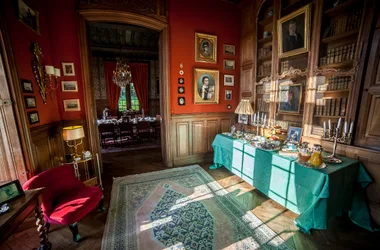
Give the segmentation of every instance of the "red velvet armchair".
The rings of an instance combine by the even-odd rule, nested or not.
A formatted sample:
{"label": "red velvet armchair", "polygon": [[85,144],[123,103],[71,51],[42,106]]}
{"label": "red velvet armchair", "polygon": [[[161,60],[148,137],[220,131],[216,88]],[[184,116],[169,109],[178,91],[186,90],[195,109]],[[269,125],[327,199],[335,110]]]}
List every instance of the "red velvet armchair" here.
{"label": "red velvet armchair", "polygon": [[87,187],[79,180],[75,176],[74,170],[72,165],[64,165],[43,172],[33,177],[22,186],[24,190],[34,189],[44,187],[44,192],[42,198],[42,202],[41,206],[45,221],[47,230],[49,230],[51,224],[69,225],[70,230],[73,234],[73,240],[76,242],[80,240],[80,236],[78,232],[77,222],[79,221],[98,205],[100,209],[104,211],[103,202],[103,195],[102,190],[98,187]]}

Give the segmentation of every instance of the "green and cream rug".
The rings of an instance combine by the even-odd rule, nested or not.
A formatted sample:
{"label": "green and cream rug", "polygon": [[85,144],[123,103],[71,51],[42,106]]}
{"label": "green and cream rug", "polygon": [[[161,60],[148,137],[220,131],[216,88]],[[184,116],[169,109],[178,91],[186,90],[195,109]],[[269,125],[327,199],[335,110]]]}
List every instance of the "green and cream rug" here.
{"label": "green and cream rug", "polygon": [[139,249],[143,250],[166,249],[289,249],[285,242],[251,212],[244,210],[235,197],[227,192],[224,188],[198,165],[118,178],[114,180],[110,205],[102,243],[102,250],[117,249]]}

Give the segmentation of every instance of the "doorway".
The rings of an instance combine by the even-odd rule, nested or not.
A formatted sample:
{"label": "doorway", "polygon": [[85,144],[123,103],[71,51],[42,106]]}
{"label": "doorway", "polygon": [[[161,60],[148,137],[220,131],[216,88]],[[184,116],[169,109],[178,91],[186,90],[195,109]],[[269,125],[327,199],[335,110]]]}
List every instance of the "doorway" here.
{"label": "doorway", "polygon": [[169,53],[168,26],[165,22],[141,15],[127,12],[110,10],[94,10],[88,9],[79,11],[79,30],[81,50],[81,58],[83,74],[84,95],[85,99],[86,117],[88,133],[89,146],[92,152],[101,152],[100,147],[100,143],[97,124],[97,115],[91,75],[91,68],[89,39],[87,31],[87,25],[95,22],[108,23],[115,23],[129,25],[134,25],[150,29],[159,32],[159,60],[158,58],[160,84],[159,89],[160,101],[159,101],[161,120],[160,132],[162,155],[164,165],[168,167],[172,167],[172,158],[170,144],[170,97],[169,69]]}

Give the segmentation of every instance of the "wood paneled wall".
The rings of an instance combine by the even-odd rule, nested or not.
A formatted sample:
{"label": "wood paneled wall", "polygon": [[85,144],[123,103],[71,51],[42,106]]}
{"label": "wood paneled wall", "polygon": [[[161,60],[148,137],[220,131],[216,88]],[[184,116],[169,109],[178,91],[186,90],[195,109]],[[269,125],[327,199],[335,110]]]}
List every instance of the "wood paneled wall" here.
{"label": "wood paneled wall", "polygon": [[174,163],[176,166],[180,165],[191,164],[205,161],[206,160],[212,160],[212,143],[217,133],[230,131],[231,127],[234,123],[235,119],[235,113],[203,113],[200,114],[172,115],[171,122],[172,152]]}

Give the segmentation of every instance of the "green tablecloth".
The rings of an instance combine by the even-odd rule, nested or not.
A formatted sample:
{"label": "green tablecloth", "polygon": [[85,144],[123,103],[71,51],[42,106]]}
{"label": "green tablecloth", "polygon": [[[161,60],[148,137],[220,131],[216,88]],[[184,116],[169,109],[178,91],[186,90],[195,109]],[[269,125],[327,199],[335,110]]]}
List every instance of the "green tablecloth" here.
{"label": "green tablecloth", "polygon": [[323,169],[312,169],[304,167],[296,163],[295,159],[280,156],[277,152],[270,152],[258,149],[245,142],[224,135],[218,134],[212,144],[214,151],[214,167],[224,166],[231,171],[280,204],[299,215],[295,220],[296,225],[304,232],[310,233],[310,229],[326,229],[328,218],[337,215],[341,215],[343,211],[348,211],[350,219],[358,225],[369,230],[373,231],[367,203],[365,199],[364,189],[372,180],[358,160],[341,157],[344,161],[340,164],[329,164]]}

